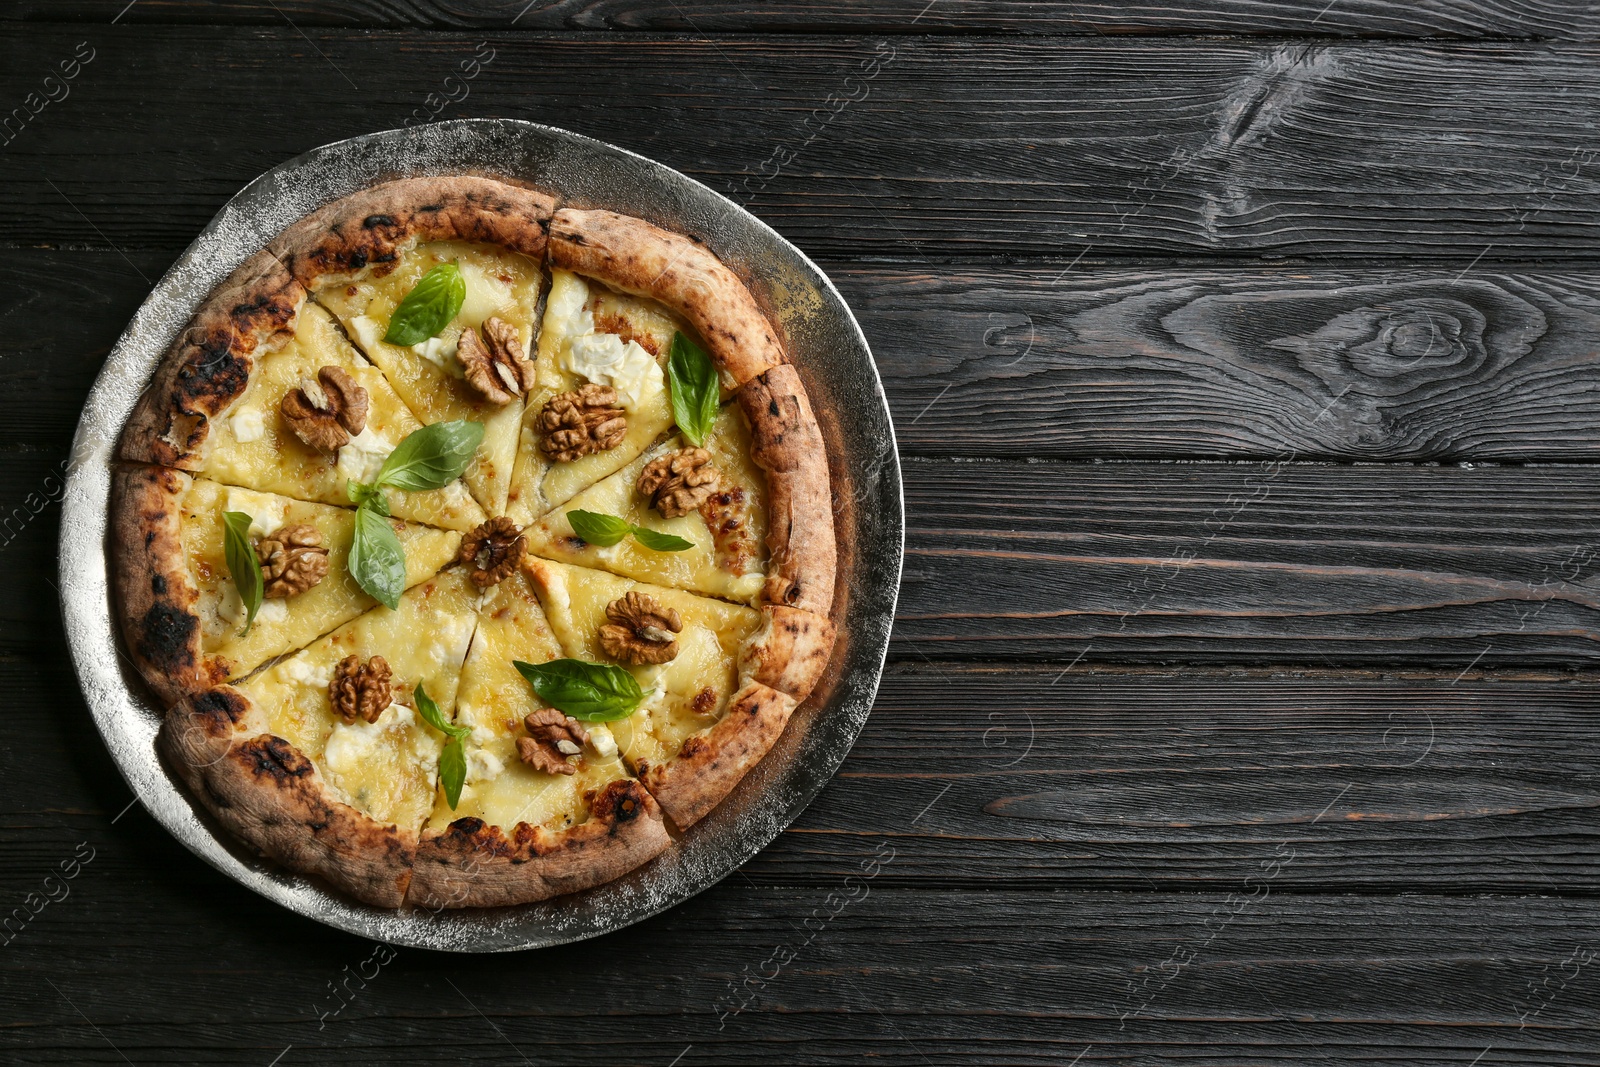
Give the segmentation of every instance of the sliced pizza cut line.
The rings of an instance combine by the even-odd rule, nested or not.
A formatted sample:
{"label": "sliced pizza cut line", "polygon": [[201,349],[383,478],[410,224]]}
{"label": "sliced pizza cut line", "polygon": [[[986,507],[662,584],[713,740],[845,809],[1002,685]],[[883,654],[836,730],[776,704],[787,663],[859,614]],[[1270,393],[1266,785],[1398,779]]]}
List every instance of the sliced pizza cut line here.
{"label": "sliced pizza cut line", "polygon": [[444,737],[415,710],[421,688],[447,718],[453,713],[462,667],[478,621],[473,606],[479,593],[458,567],[407,591],[394,611],[380,606],[239,684],[218,687],[179,702],[165,717],[159,740],[161,751],[212,812],[233,833],[291,869],[321,876],[349,894],[381,907],[399,907],[410,885],[420,829],[432,813]]}
{"label": "sliced pizza cut line", "polygon": [[[766,581],[766,476],[750,459],[750,431],[746,417],[737,403],[725,404],[702,449],[676,435],[639,456],[632,463],[573,497],[526,529],[528,551],[537,556],[605,570],[640,581],[751,605],[756,603]],[[610,545],[590,544],[575,531],[570,516],[573,511],[616,517],[630,525],[686,541],[690,547],[679,549],[654,547],[632,534]]]}
{"label": "sliced pizza cut line", "polygon": [[486,592],[479,602],[480,622],[464,667],[456,704],[455,725],[464,730],[466,778],[454,807],[442,787],[432,816],[421,835],[408,899],[427,907],[474,907],[524,903],[585,889],[615,878],[660,854],[670,843],[658,804],[629,774],[607,725],[570,720],[541,701],[512,664],[518,661],[540,664],[561,657],[561,649],[525,576],[516,572]]}
{"label": "sliced pizza cut line", "polygon": [[[533,386],[532,350],[544,280],[542,263],[513,252],[460,241],[438,241],[415,245],[390,263],[345,280],[333,280],[313,289],[313,299],[333,313],[349,338],[383,373],[417,418],[425,424],[459,420],[479,422],[486,429],[474,463],[463,476],[477,501],[492,515],[505,511],[526,396]],[[390,343],[396,316],[414,290],[437,271],[457,278],[462,302],[455,314],[429,322],[417,330],[428,334],[412,344]]]}
{"label": "sliced pizza cut line", "polygon": [[617,471],[660,440],[672,427],[673,419],[665,369],[672,338],[685,325],[653,301],[617,293],[567,270],[551,270],[551,281],[540,330],[535,365],[535,385],[524,416],[506,512],[520,524],[530,523],[591,485]]}
{"label": "sliced pizza cut line", "polygon": [[[348,574],[347,562],[354,534],[354,511],[224,484],[167,468],[127,465],[113,472],[111,555],[123,630],[137,667],[165,705],[225,681],[236,681],[278,656],[295,652],[376,605]],[[390,519],[389,523],[405,553],[406,587],[426,581],[455,559],[461,539],[458,533]],[[265,595],[252,622],[231,572],[226,551],[225,512],[248,516],[247,539],[260,565]]]}

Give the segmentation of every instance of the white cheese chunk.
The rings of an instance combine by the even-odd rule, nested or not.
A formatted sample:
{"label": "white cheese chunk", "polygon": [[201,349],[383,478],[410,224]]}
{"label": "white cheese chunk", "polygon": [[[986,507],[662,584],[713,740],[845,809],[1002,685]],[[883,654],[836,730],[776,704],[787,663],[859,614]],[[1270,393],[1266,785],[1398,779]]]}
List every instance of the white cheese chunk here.
{"label": "white cheese chunk", "polygon": [[611,758],[617,756],[618,748],[614,736],[606,726],[595,725],[588,728],[589,742],[597,754],[603,758]]}
{"label": "white cheese chunk", "polygon": [[476,626],[475,617],[470,615],[439,617],[426,653],[433,663],[441,667],[458,667],[463,663]]}
{"label": "white cheese chunk", "polygon": [[590,296],[588,286],[581,277],[565,270],[553,270],[551,286],[547,301],[544,329],[557,339],[580,337],[594,333],[593,313],[587,307]]}
{"label": "white cheese chunk", "polygon": [[363,427],[361,433],[351,438],[349,442],[338,450],[337,469],[343,477],[364,483],[371,483],[376,477],[384,461],[396,446],[386,438],[369,427]]}
{"label": "white cheese chunk", "polygon": [[286,600],[282,598],[268,598],[263,600],[258,609],[256,620],[256,624],[280,624],[286,621],[288,617],[288,609]]}
{"label": "white cheese chunk", "polygon": [[415,720],[411,709],[403,705],[391,703],[372,724],[361,720],[335,723],[324,748],[324,762],[329,770],[336,774],[351,775],[359,773],[365,765],[377,759],[384,744],[391,739],[388,735],[397,735],[410,730]]}
{"label": "white cheese chunk", "polygon": [[302,658],[294,658],[285,662],[279,669],[280,675],[287,681],[317,689],[327,689],[332,679],[332,665],[314,666],[309,660]]}
{"label": "white cheese chunk", "polygon": [[273,533],[283,525],[283,502],[268,495],[235,487],[228,490],[224,510],[244,513],[250,516],[251,522],[249,533],[252,537],[261,537]]}
{"label": "white cheese chunk", "polygon": [[265,425],[263,412],[257,407],[243,407],[228,420],[231,430],[236,440],[241,443],[250,443],[262,439],[265,434]]}
{"label": "white cheese chunk", "polygon": [[369,352],[374,350],[378,344],[382,343],[387,330],[384,324],[367,315],[361,315],[353,318],[350,322],[356,333],[357,340],[365,350]]}
{"label": "white cheese chunk", "polygon": [[436,336],[414,345],[410,346],[411,350],[445,372],[458,377],[464,376],[464,371],[456,356],[460,333],[458,333],[451,337]]}
{"label": "white cheese chunk", "polygon": [[614,387],[625,410],[637,410],[644,401],[652,399],[665,391],[665,381],[661,368],[652,355],[635,341],[624,342],[615,334],[592,334],[573,339],[562,362],[563,368],[594,383]]}
{"label": "white cheese chunk", "polygon": [[474,748],[467,755],[467,764],[466,781],[473,782],[491,780],[499,776],[505,769],[504,763],[494,754],[483,748]]}

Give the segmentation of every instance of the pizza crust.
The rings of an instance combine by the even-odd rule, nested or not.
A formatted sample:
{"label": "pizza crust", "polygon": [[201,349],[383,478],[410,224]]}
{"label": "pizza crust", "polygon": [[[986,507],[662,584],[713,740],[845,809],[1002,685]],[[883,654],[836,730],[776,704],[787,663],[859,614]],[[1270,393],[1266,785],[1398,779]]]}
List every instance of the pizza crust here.
{"label": "pizza crust", "polygon": [[752,680],[785,693],[800,702],[810,695],[830,661],[836,636],[834,624],[827,618],[805,610],[768,604],[761,609],[766,618],[765,626],[746,643],[741,655],[741,679]]}
{"label": "pizza crust", "polygon": [[124,429],[118,450],[121,459],[198,471],[211,421],[223,414],[245,391],[255,366],[255,353],[267,351],[288,341],[307,294],[272,253],[265,250],[249,258],[212,293],[164,357]]}
{"label": "pizza crust", "polygon": [[403,253],[420,243],[453,239],[497,245],[539,260],[544,257],[555,198],[544,192],[489,178],[470,176],[444,176],[403,179],[372,186],[325,206],[287,229],[267,246],[299,284],[310,290],[365,271],[380,275],[388,273]]}
{"label": "pizza crust", "polygon": [[404,902],[417,848],[417,833],[409,828],[382,824],[333,796],[315,766],[299,749],[280,737],[256,731],[251,701],[232,687],[222,686],[179,703],[168,712],[158,736],[158,748],[207,808],[231,833],[292,870],[321,877],[341,891],[377,907],[396,908]]}
{"label": "pizza crust", "polygon": [[589,820],[558,833],[520,823],[509,833],[478,818],[460,818],[442,830],[424,830],[416,855],[416,865],[407,900],[414,905],[436,908],[487,907],[528,903],[588,889],[619,877],[664,852],[671,843],[657,801],[634,780],[619,779],[605,785],[593,799]]}
{"label": "pizza crust", "polygon": [[823,440],[802,381],[791,365],[772,369],[747,383],[735,394],[752,427],[751,459],[766,473],[768,485],[768,576],[762,596],[767,603],[789,606],[828,616],[831,612],[836,578],[837,558],[830,481]]}
{"label": "pizza crust", "polygon": [[676,758],[658,765],[642,759],[636,768],[639,778],[681,832],[708,814],[767,753],[782,732],[799,701],[757,682],[751,682],[736,693],[723,717],[707,732],[686,738]]}
{"label": "pizza crust", "polygon": [[654,298],[684,318],[704,339],[717,366],[739,386],[786,361],[777,333],[740,279],[698,240],[659,228],[641,219],[608,211],[564,208],[556,212],[550,227],[549,260],[551,265],[592,277],[626,293]]}
{"label": "pizza crust", "polygon": [[225,668],[217,662],[208,663],[202,655],[201,622],[195,610],[199,595],[188,572],[180,529],[181,501],[191,486],[191,476],[172,469],[140,465],[114,469],[110,508],[112,575],[122,630],[139,672],[166,707],[222,681]]}

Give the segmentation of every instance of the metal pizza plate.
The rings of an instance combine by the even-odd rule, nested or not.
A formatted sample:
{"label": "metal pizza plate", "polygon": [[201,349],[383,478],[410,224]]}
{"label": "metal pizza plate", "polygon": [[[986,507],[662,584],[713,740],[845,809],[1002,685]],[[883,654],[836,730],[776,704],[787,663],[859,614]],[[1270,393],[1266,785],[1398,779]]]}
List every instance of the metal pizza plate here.
{"label": "metal pizza plate", "polygon": [[[195,854],[249,888],[303,916],[392,944],[460,952],[496,952],[555,945],[605,934],[652,916],[714,885],[776,838],[832,778],[866,721],[881,675],[901,574],[904,517],[900,472],[887,402],[863,333],[835,287],[805,255],[736,203],[670,168],[622,149],[556,128],[515,120],[461,120],[361,136],[317,148],[260,176],[230,200],[155,287],[112,351],[88,399],[76,436],[63,504],[60,550],[62,610],[80,684],[100,732],[127,782],[150,813]],[[153,746],[161,712],[127,660],[112,621],[106,549],[110,476],[115,440],[160,358],[211,289],[294,220],[337,198],[391,177],[470,173],[524,180],[555,191],[571,206],[608,208],[701,238],[752,287],[785,332],[829,444],[840,551],[840,641],[828,676],[792,720],[776,746],[723,803],[662,857],[624,877],[586,892],[532,905],[476,910],[375,909],[258,857],[210,821],[161,763]]]}

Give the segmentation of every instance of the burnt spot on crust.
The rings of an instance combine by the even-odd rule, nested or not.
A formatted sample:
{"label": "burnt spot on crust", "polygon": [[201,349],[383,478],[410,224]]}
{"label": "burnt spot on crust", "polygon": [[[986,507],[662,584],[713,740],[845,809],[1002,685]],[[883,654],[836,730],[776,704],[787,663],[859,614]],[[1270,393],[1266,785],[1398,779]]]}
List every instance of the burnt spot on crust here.
{"label": "burnt spot on crust", "polygon": [[381,228],[393,228],[398,226],[398,222],[392,215],[384,214],[374,214],[366,217],[363,221],[363,226],[368,229]]}
{"label": "burnt spot on crust", "polygon": [[438,842],[442,852],[457,854],[499,856],[508,855],[514,850],[499,828],[491,825],[476,817],[463,817],[452,821],[439,837]]}
{"label": "burnt spot on crust", "polygon": [[242,719],[248,706],[243,695],[229,689],[213,689],[195,696],[190,703],[194,716],[209,734],[220,734],[228,731]]}
{"label": "burnt spot on crust", "polygon": [[142,657],[169,674],[187,673],[192,671],[195,665],[193,643],[198,627],[198,620],[190,613],[168,602],[157,602],[139,620],[137,650]]}
{"label": "burnt spot on crust", "polygon": [[691,759],[702,753],[708,753],[712,747],[703,735],[696,734],[690,736],[684,740],[680,747],[678,757],[684,759]]}
{"label": "burnt spot on crust", "polygon": [[636,781],[618,780],[607,785],[595,799],[592,809],[592,817],[611,824],[613,834],[623,824],[631,822],[645,811],[646,795],[643,789]]}
{"label": "burnt spot on crust", "polygon": [[203,416],[222,409],[243,391],[248,381],[251,368],[250,361],[235,352],[232,337],[212,337],[196,349],[179,372],[176,386],[178,393],[178,409],[187,414]]}
{"label": "burnt spot on crust", "polygon": [[159,597],[165,595],[168,590],[168,583],[166,577],[161,574],[157,573],[151,575],[151,589],[153,594]]}
{"label": "burnt spot on crust", "polygon": [[237,746],[229,756],[244,764],[245,768],[257,779],[266,779],[280,784],[298,780],[310,775],[314,768],[310,760],[287,740],[271,735],[263,735]]}

